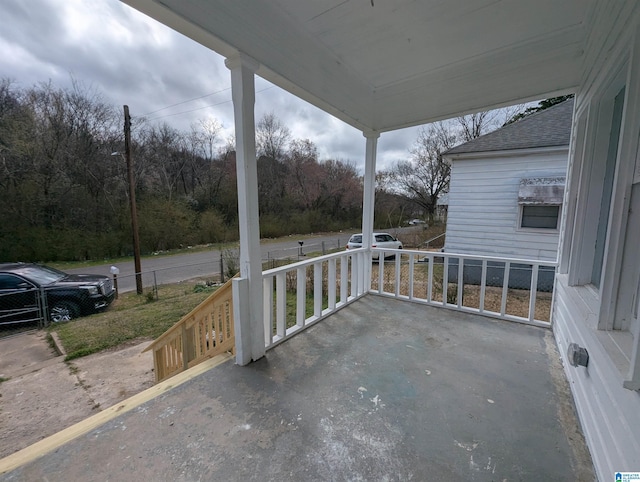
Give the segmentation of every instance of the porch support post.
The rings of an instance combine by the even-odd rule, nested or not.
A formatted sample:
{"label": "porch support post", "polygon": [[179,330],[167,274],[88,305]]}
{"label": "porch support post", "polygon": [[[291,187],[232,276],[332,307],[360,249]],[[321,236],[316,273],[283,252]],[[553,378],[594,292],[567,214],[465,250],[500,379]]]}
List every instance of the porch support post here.
{"label": "porch support post", "polygon": [[369,291],[371,287],[371,255],[370,248],[373,242],[372,238],[374,215],[375,193],[375,172],[376,166],[377,144],[379,136],[379,132],[375,131],[367,131],[362,133],[366,139],[365,165],[364,182],[362,224],[363,246],[369,250],[369,254],[365,263],[364,270],[364,292]]}
{"label": "porch support post", "polygon": [[254,110],[255,96],[254,75],[259,65],[252,59],[242,54],[224,60],[231,73],[232,94],[234,109],[236,148],[236,163],[238,194],[238,212],[240,243],[240,277],[247,282],[234,284],[234,318],[236,342],[236,362],[240,365],[245,365],[264,356],[265,352],[262,295],[263,289],[259,226],[257,167],[255,144],[255,121]]}

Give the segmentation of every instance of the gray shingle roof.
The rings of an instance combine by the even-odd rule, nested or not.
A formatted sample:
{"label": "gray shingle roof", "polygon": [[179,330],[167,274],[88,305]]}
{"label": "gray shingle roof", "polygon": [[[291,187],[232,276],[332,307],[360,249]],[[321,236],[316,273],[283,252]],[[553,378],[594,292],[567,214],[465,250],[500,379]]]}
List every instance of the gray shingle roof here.
{"label": "gray shingle roof", "polygon": [[444,153],[445,155],[480,152],[537,148],[544,147],[569,146],[574,99],[572,98],[561,103],[531,115],[497,130],[455,147]]}

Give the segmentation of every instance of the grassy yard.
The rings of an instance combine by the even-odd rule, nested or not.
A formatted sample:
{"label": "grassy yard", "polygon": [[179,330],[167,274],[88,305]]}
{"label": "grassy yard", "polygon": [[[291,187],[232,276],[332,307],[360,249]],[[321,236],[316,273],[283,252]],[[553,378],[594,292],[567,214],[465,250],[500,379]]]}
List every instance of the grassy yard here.
{"label": "grassy yard", "polygon": [[162,295],[159,300],[149,301],[146,297],[131,293],[122,294],[105,312],[64,323],[52,325],[49,330],[57,333],[67,354],[67,360],[73,359],[120,345],[135,340],[156,338],[183,317],[214,291],[215,288],[204,288],[199,284],[196,289],[195,283],[182,283],[162,287]]}

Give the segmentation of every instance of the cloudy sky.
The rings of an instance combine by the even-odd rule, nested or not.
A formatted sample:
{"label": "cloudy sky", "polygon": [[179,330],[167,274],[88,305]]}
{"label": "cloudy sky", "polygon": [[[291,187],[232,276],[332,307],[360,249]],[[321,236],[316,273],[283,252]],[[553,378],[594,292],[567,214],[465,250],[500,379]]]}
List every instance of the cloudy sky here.
{"label": "cloudy sky", "polygon": [[[132,118],[144,116],[155,122],[165,122],[179,130],[188,130],[191,124],[200,120],[215,118],[223,125],[223,139],[233,134],[233,118],[229,72],[222,57],[136,11],[116,0],[0,0],[0,78],[10,78],[20,87],[29,87],[37,83],[50,81],[57,87],[68,87],[73,79],[102,93],[106,101],[116,106],[129,105]],[[362,170],[365,141],[360,131],[353,128],[260,78],[256,78],[256,120],[266,113],[273,113],[288,126],[294,138],[311,139],[318,147],[321,159],[333,158],[352,162]],[[394,162],[408,157],[408,150],[417,137],[417,127],[380,135],[377,169],[382,169]]]}

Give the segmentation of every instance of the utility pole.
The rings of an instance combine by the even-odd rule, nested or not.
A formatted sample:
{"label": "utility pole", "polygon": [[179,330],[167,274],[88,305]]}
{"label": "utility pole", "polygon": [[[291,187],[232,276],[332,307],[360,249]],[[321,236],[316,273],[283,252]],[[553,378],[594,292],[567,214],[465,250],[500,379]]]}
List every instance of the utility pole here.
{"label": "utility pole", "polygon": [[134,258],[134,262],[136,282],[136,290],[139,295],[143,294],[143,290],[141,269],[140,248],[135,192],[135,183],[132,159],[131,160],[130,137],[130,131],[131,123],[128,106],[124,104],[124,125],[125,147],[125,156],[127,167],[129,190],[129,197],[131,213],[131,223],[133,235]]}

